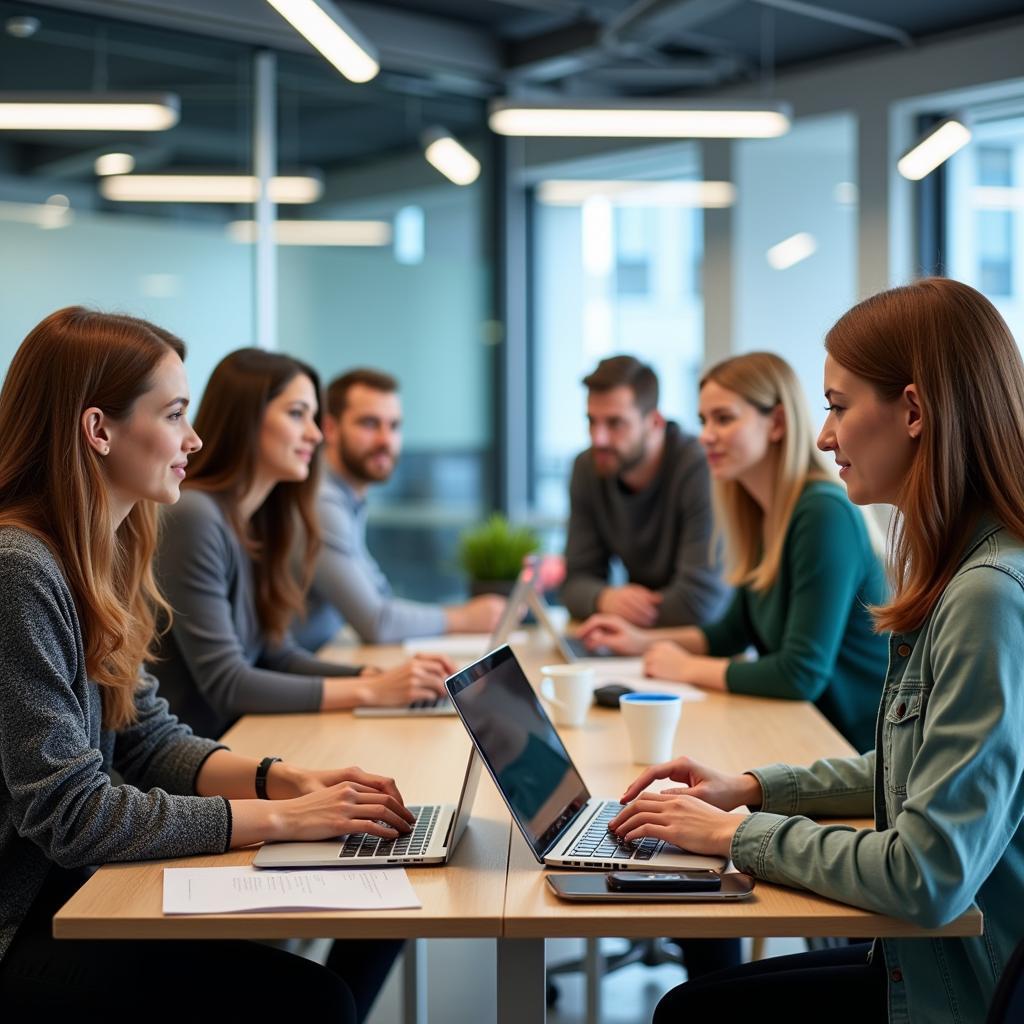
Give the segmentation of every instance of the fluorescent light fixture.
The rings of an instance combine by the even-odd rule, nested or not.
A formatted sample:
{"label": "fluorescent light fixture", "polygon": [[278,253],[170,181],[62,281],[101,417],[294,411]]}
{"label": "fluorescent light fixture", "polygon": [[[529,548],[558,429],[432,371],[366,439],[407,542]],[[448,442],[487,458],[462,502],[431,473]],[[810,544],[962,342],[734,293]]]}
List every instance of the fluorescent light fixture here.
{"label": "fluorescent light fixture", "polygon": [[769,248],[766,253],[766,257],[769,264],[773,269],[780,270],[788,269],[812,255],[817,250],[817,242],[812,234],[805,232],[800,232],[789,237]]}
{"label": "fluorescent light fixture", "polygon": [[960,121],[950,118],[941,122],[901,157],[897,163],[897,169],[902,176],[911,180],[920,180],[925,177],[967,144],[972,136],[970,130]]}
{"label": "fluorescent light fixture", "polygon": [[35,93],[0,93],[0,130],[79,131],[162,131],[173,127],[179,120],[179,107],[177,97],[166,94],[79,93],[75,94]]}
{"label": "fluorescent light fixture", "polygon": [[452,182],[461,186],[469,185],[479,178],[481,167],[480,162],[446,130],[439,128],[433,128],[424,133],[422,140],[426,160]]}
{"label": "fluorescent light fixture", "polygon": [[110,152],[97,157],[94,163],[94,168],[96,175],[103,176],[129,174],[135,169],[135,159],[130,153],[116,152]]}
{"label": "fluorescent light fixture", "polygon": [[[163,175],[114,175],[102,179],[99,184],[100,195],[109,200],[124,202],[231,203],[255,203],[259,194],[259,182],[256,177],[247,175],[215,174],[197,175],[167,174]],[[319,178],[306,176],[279,176],[270,180],[270,199],[277,204],[304,204],[316,202],[322,194],[323,186]]]}
{"label": "fluorescent light fixture", "polygon": [[0,202],[0,220],[32,224],[44,229],[54,229],[66,227],[71,223],[72,215],[67,197],[61,196],[62,203],[54,196],[45,203]]}
{"label": "fluorescent light fixture", "polygon": [[[274,225],[275,242],[280,245],[309,246],[349,246],[372,247],[390,245],[392,237],[391,224],[385,221],[361,220],[275,220]],[[234,241],[242,243],[255,243],[259,230],[254,220],[232,221],[228,226],[229,237]]]}
{"label": "fluorescent light fixture", "polygon": [[569,206],[581,205],[589,199],[598,196],[608,198],[615,206],[671,206],[705,208],[723,208],[733,205],[737,191],[730,181],[663,181],[572,179],[552,179],[541,182],[537,188],[537,199],[546,205]]}
{"label": "fluorescent light fixture", "polygon": [[756,138],[775,137],[786,133],[790,126],[790,110],[784,105],[762,105],[746,107],[723,103],[686,104],[673,101],[604,99],[600,100],[524,101],[503,99],[491,102],[489,125],[498,134],[516,136],[685,138]]}
{"label": "fluorescent light fixture", "polygon": [[375,49],[330,0],[266,0],[270,5],[283,17],[346,78],[357,83],[364,83],[374,78],[381,70]]}
{"label": "fluorescent light fixture", "polygon": [[972,206],[978,209],[1008,211],[1024,209],[1024,187],[1002,186],[975,186],[970,189],[970,201]]}

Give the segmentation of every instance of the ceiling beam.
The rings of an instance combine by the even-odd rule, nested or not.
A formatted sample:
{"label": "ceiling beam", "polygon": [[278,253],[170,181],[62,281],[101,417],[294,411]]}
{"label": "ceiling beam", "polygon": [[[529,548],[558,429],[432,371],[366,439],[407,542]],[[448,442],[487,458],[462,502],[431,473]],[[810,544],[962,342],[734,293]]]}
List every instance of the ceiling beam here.
{"label": "ceiling beam", "polygon": [[[463,23],[356,0],[343,0],[344,12],[379,49],[383,68],[418,73],[441,71],[498,81],[503,64],[501,46],[488,32]],[[265,2],[252,0],[143,0],[44,0],[45,6],[123,20],[285,50],[312,53],[314,49]]]}

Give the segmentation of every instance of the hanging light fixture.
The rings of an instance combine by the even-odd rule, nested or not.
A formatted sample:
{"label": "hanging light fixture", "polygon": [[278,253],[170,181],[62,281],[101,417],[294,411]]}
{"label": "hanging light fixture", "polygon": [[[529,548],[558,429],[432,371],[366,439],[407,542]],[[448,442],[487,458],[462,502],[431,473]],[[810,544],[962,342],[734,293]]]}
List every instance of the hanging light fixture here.
{"label": "hanging light fixture", "polygon": [[357,83],[364,83],[374,78],[381,69],[375,49],[362,35],[345,15],[329,0],[266,0],[270,5],[283,17],[347,79]]}
{"label": "hanging light fixture", "polygon": [[478,179],[481,169],[480,162],[444,128],[431,128],[424,132],[421,140],[426,160],[452,182],[461,186],[469,185]]}
{"label": "hanging light fixture", "polygon": [[[259,195],[259,181],[255,176],[230,174],[206,174],[200,175],[178,174],[146,175],[127,174],[104,177],[99,184],[99,191],[105,199],[122,202],[229,203],[255,203]],[[277,204],[306,204],[316,202],[322,194],[323,185],[319,178],[308,176],[278,176],[270,180],[270,199]]]}
{"label": "hanging light fixture", "polygon": [[910,180],[921,180],[929,174],[967,144],[972,136],[970,129],[960,120],[948,117],[933,128],[901,157],[897,163],[897,169],[902,176]]}
{"label": "hanging light fixture", "polygon": [[769,138],[785,134],[790,128],[790,110],[784,103],[747,106],[730,103],[682,103],[678,101],[641,100],[604,98],[591,100],[561,100],[523,101],[507,99],[492,100],[488,124],[495,133],[508,136],[687,138]]}
{"label": "hanging light fixture", "polygon": [[179,121],[179,103],[177,97],[168,94],[64,93],[0,93],[0,130],[45,131],[160,131],[172,128]]}

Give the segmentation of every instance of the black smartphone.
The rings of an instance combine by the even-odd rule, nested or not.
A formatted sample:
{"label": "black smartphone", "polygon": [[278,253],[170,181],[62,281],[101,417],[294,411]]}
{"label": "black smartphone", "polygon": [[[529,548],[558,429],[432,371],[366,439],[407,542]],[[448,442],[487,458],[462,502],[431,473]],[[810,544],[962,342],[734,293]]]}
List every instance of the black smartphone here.
{"label": "black smartphone", "polygon": [[[682,891],[677,890],[617,891],[610,889],[605,874],[597,872],[581,873],[551,873],[546,876],[547,884],[560,899],[575,901],[642,902],[676,902],[734,900],[749,897],[753,892],[755,884],[753,877],[742,873],[730,872],[720,876],[720,887],[714,890]],[[651,874],[639,871],[635,874]]]}
{"label": "black smartphone", "polygon": [[712,892],[720,890],[722,879],[720,873],[712,870],[693,870],[672,872],[614,871],[606,875],[607,888],[612,891],[640,893],[655,892]]}

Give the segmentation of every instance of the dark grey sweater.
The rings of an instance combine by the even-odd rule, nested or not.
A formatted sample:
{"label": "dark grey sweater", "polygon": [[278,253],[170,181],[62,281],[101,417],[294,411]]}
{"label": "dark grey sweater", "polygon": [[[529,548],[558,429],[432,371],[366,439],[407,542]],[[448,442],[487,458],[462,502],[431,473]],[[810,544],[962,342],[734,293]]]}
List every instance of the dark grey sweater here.
{"label": "dark grey sweater", "polygon": [[640,584],[663,594],[657,626],[700,625],[717,619],[724,609],[728,592],[711,557],[712,515],[709,474],[705,457],[697,438],[684,434],[674,422],[667,425],[663,455],[655,480],[641,492],[630,492],[616,476],[602,477],[597,474],[589,448],[576,458],[570,485],[570,513],[566,549],[566,578],[560,596],[574,618],[583,619],[595,612],[598,595],[607,584],[611,557],[616,556],[623,562],[631,582]]}
{"label": "dark grey sweater", "polygon": [[[156,680],[143,673],[136,696],[138,722],[117,733],[102,729],[100,689],[86,675],[82,636],[72,595],[48,546],[22,530],[0,527],[0,959],[5,953],[53,864],[69,868],[112,862],[224,852],[230,837],[230,808],[222,797],[195,797],[195,779],[204,760],[221,745],[195,736],[169,713],[166,702],[157,696]],[[108,773],[116,768],[127,784],[114,786]]]}
{"label": "dark grey sweater", "polygon": [[252,561],[227,520],[219,503],[207,493],[185,490],[176,504],[162,509],[161,536],[156,566],[160,587],[175,612],[171,631],[162,638],[159,661],[151,667],[160,674],[162,692],[176,714],[200,733],[219,737],[241,714],[265,712],[314,712],[321,705],[324,677],[358,674],[360,668],[319,660],[297,646],[289,636],[278,646],[267,644],[256,610]]}

